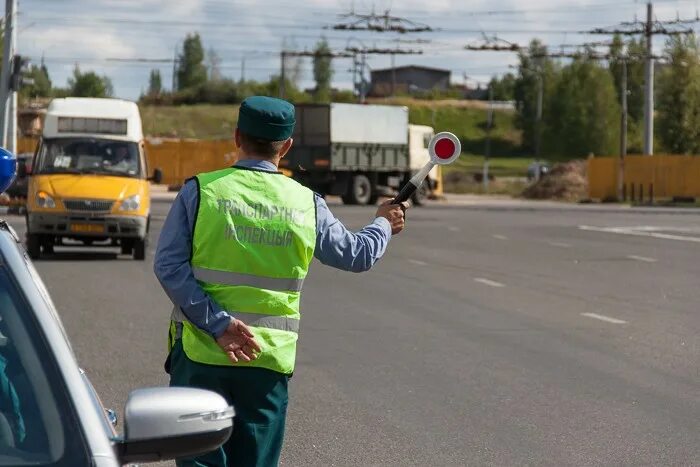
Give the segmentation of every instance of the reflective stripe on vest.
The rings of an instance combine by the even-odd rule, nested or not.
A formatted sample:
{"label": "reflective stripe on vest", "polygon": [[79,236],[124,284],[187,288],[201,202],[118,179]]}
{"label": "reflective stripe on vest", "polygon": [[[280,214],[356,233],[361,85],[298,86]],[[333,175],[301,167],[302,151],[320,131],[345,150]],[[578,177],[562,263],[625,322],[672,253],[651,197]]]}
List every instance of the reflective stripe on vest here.
{"label": "reflective stripe on vest", "polygon": [[237,168],[231,168],[198,175],[199,205],[192,240],[193,247],[191,264],[197,281],[210,298],[232,316],[244,322],[250,327],[263,350],[253,362],[232,363],[211,336],[201,330],[181,316],[183,348],[189,359],[206,364],[260,367],[287,374],[291,373],[294,368],[300,316],[300,293],[312,259],[316,241],[315,198],[313,192],[284,175]]}
{"label": "reflective stripe on vest", "polygon": [[[300,320],[296,319],[272,315],[265,315],[254,313],[247,313],[227,311],[228,314],[249,326],[287,331],[291,332],[298,333]],[[171,320],[177,323],[182,323],[185,318],[183,313],[176,306],[171,316]],[[180,329],[175,337],[180,338],[182,333]]]}
{"label": "reflective stripe on vest", "polygon": [[301,291],[304,279],[292,279],[264,277],[247,274],[208,269],[200,267],[193,267],[195,279],[205,282],[235,286],[247,286],[270,290],[281,291]]}

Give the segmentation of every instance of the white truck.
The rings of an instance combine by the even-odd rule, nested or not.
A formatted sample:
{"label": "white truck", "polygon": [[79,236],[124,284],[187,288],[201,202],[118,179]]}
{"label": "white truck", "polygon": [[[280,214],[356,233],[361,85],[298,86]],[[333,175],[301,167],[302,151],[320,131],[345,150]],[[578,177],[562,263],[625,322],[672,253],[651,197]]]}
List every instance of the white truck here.
{"label": "white truck", "polygon": [[[292,149],[280,163],[283,168],[289,170],[294,178],[321,195],[340,195],[345,204],[374,204],[380,196],[392,196],[412,175],[423,167],[429,159],[428,144],[434,133],[433,127],[408,124],[408,107],[400,106],[345,104],[334,103],[330,104],[300,104],[296,106],[296,124]],[[439,183],[437,167],[413,197],[414,204],[422,204]]]}

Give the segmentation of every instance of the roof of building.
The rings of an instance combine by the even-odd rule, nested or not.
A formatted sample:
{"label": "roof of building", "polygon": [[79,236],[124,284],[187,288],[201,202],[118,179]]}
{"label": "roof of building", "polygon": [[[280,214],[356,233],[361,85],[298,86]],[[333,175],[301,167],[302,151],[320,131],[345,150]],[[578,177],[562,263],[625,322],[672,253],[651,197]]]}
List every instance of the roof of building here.
{"label": "roof of building", "polygon": [[416,65],[406,65],[404,66],[400,66],[392,68],[388,68],[382,69],[372,70],[372,74],[373,73],[389,72],[393,70],[400,71],[398,70],[413,69],[427,70],[427,71],[443,73],[451,74],[451,70],[442,69],[431,67]]}

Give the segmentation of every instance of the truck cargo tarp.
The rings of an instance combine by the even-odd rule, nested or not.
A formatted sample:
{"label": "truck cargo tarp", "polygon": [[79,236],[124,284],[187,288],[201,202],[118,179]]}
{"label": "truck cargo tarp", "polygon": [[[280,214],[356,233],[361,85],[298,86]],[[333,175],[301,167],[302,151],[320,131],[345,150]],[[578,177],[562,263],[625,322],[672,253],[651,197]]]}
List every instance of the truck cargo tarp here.
{"label": "truck cargo tarp", "polygon": [[364,106],[349,104],[331,104],[331,143],[380,144],[392,144],[403,145],[407,144],[408,130],[408,111],[406,107],[396,106],[370,105]]}

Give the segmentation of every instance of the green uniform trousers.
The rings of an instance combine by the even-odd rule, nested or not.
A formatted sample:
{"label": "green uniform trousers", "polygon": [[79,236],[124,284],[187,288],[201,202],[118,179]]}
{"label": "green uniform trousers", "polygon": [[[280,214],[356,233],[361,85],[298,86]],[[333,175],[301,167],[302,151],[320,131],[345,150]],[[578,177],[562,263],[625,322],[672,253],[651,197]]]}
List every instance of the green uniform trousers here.
{"label": "green uniform trousers", "polygon": [[201,388],[214,391],[223,396],[235,409],[234,429],[230,438],[220,449],[194,459],[178,460],[177,466],[233,466],[270,467],[278,465],[283,442],[288,398],[288,376],[270,370],[259,368],[227,367],[201,364],[188,359],[182,347],[181,339],[176,339],[170,357],[170,385]]}

